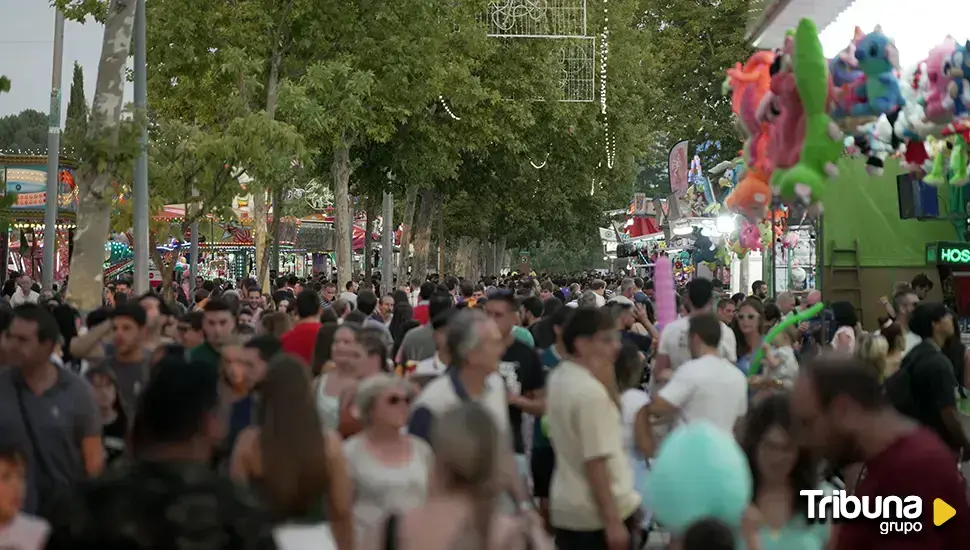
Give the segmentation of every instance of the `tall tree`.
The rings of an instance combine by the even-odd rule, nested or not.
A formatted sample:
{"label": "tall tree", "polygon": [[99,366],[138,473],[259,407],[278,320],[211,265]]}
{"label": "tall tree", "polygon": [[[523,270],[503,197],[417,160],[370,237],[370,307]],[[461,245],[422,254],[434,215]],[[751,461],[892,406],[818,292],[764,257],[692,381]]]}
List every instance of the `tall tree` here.
{"label": "tall tree", "polygon": [[45,113],[29,109],[16,114],[0,117],[0,150],[15,151],[31,151],[44,152],[47,148],[47,131],[48,121]]}
{"label": "tall tree", "polygon": [[[78,198],[77,229],[75,234],[68,289],[68,299],[81,311],[90,311],[102,305],[104,244],[110,229],[112,190],[126,155],[130,159],[135,153],[137,141],[133,139],[121,141],[121,119],[124,102],[124,84],[126,80],[126,63],[130,52],[136,2],[125,0],[111,0],[104,15],[105,28],[93,105],[87,138],[79,155],[83,160],[78,172],[77,184]],[[72,8],[70,0],[57,0],[58,7],[62,9]],[[103,8],[103,4],[92,0],[84,2],[96,10]]]}
{"label": "tall tree", "polygon": [[73,69],[73,76],[67,108],[65,129],[64,133],[66,150],[70,150],[83,140],[86,133],[89,114],[89,110],[84,93],[84,77],[82,65],[75,61]]}
{"label": "tall tree", "polygon": [[11,87],[11,82],[8,77],[4,75],[0,75],[0,93],[8,93]]}
{"label": "tall tree", "polygon": [[717,145],[698,152],[708,167],[718,161],[735,157],[741,145],[733,120],[730,102],[721,92],[726,69],[746,59],[753,52],[745,37],[745,24],[748,19],[749,0],[646,0],[639,25],[646,31],[649,54],[643,58],[649,68],[649,79],[644,86],[644,93],[650,98],[645,104],[646,117],[652,129],[666,138],[662,146],[670,147],[681,139],[688,139],[694,146],[709,143]]}

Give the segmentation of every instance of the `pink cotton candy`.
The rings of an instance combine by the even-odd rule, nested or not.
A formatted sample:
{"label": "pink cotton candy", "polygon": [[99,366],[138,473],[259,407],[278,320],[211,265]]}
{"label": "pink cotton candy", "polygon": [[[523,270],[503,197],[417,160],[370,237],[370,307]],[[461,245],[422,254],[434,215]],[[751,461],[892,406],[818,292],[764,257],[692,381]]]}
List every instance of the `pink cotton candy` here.
{"label": "pink cotton candy", "polygon": [[677,316],[675,296],[675,288],[672,268],[672,264],[669,258],[665,256],[660,256],[655,260],[654,277],[654,285],[656,301],[656,310],[658,325],[664,327],[676,320]]}

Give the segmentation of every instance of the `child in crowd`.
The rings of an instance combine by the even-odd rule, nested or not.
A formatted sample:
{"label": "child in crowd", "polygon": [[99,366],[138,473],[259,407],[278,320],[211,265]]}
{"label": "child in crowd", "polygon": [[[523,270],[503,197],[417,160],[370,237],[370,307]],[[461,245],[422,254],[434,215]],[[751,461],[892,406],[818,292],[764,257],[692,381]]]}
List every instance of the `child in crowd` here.
{"label": "child in crowd", "polygon": [[105,464],[110,465],[114,463],[125,454],[128,431],[128,415],[119,395],[116,375],[111,368],[104,366],[97,366],[86,371],[85,376],[92,386],[101,417],[102,423],[102,443],[105,455]]}
{"label": "child in crowd", "polygon": [[13,447],[1,447],[0,452],[0,548],[10,548],[20,550],[39,550],[44,547],[50,528],[46,520],[20,513],[26,493],[26,456],[20,449]]}
{"label": "child in crowd", "polygon": [[771,346],[765,344],[762,375],[752,377],[751,383],[752,389],[765,390],[776,388],[791,390],[800,371],[795,348],[799,338],[797,330],[792,326],[778,333],[772,341]]}

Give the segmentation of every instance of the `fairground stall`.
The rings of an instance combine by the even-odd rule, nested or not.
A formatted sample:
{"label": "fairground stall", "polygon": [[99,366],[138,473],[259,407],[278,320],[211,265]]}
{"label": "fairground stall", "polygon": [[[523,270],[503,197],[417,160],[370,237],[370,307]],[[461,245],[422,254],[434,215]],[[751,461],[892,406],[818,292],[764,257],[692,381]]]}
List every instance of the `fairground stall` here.
{"label": "fairground stall", "polygon": [[[335,246],[334,218],[332,214],[332,208],[327,208],[325,212],[317,213],[301,218],[297,239],[297,246],[305,251],[305,264],[316,273],[322,272],[329,274],[336,263],[334,254]],[[363,269],[367,234],[365,227],[368,223],[362,212],[355,212],[352,240],[353,260],[355,271]],[[380,231],[382,230],[380,217],[375,224],[375,230],[371,232],[370,236],[373,254],[372,266],[379,267],[381,246]]]}
{"label": "fairground stall", "polygon": [[[248,211],[235,208],[236,219],[222,220],[212,216],[205,216],[198,222],[199,232],[199,259],[198,264],[199,274],[208,278],[218,277],[233,280],[252,276],[256,273],[255,258],[255,242],[253,236],[253,220]],[[293,217],[282,217],[280,225],[279,239],[281,264],[285,258],[306,253],[296,247],[299,220]],[[168,243],[159,243],[159,247],[164,246],[178,254],[180,262],[190,263],[189,253],[190,233],[186,232],[181,238],[173,239]],[[185,205],[167,205],[155,218],[175,224],[181,224],[185,216]],[[272,215],[266,223],[269,230],[272,226]],[[302,264],[296,261],[297,274]]]}
{"label": "fairground stall", "polygon": [[[825,301],[849,301],[855,306],[865,327],[874,329],[884,311],[879,299],[892,293],[894,285],[922,273],[937,281],[932,298],[942,299],[941,289],[955,288],[940,269],[927,269],[926,243],[964,242],[967,236],[968,141],[970,137],[970,85],[965,75],[970,74],[970,4],[941,0],[927,0],[916,5],[895,0],[826,0],[812,3],[780,0],[755,3],[756,16],[749,28],[752,44],[762,49],[727,71],[727,89],[746,142],[739,164],[741,175],[724,206],[742,217],[742,231],[750,232],[783,212],[789,230],[795,228],[800,239],[816,239],[817,274],[805,273],[805,284],[822,289]],[[800,269],[776,252],[769,275],[778,290],[803,278]],[[796,247],[792,262],[802,262]],[[778,273],[788,268],[788,281]]]}
{"label": "fairground stall", "polygon": [[[0,155],[0,189],[5,195],[4,207],[0,213],[0,223],[4,228],[0,243],[0,256],[5,266],[0,275],[0,282],[5,281],[9,272],[14,271],[27,274],[39,281],[43,268],[43,253],[45,226],[44,219],[47,200],[47,156],[31,155]],[[78,165],[71,159],[61,156],[58,172],[58,212],[55,241],[56,245],[54,272],[54,281],[61,281],[66,278],[69,267],[77,207],[77,193],[74,173]]]}

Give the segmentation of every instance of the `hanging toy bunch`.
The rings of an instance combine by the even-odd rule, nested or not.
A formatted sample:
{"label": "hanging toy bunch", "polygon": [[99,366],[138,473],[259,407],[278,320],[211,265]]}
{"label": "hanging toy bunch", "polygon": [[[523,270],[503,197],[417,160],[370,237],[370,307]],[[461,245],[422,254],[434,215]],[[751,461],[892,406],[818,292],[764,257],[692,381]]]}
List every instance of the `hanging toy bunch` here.
{"label": "hanging toy bunch", "polygon": [[[790,61],[795,90],[785,91],[798,97],[797,114],[802,118],[804,127],[790,124],[779,127],[779,133],[793,132],[797,138],[800,133],[801,141],[797,162],[791,167],[776,162],[771,181],[774,192],[785,202],[791,204],[799,203],[808,207],[810,213],[821,212],[821,199],[828,179],[837,177],[839,172],[837,164],[843,150],[843,135],[839,128],[828,115],[827,104],[829,89],[827,63],[823,55],[816,26],[811,20],[802,19],[795,33]],[[796,144],[798,140],[785,140]]]}
{"label": "hanging toy bunch", "polygon": [[716,213],[719,206],[709,179],[704,175],[699,156],[695,155],[691,161],[688,176],[688,182],[690,186],[687,193],[692,215],[699,216],[706,214]]}
{"label": "hanging toy bunch", "polygon": [[[823,55],[817,29],[811,20],[803,19],[795,30],[789,33],[782,48],[774,53],[758,52],[743,66],[739,65],[728,71],[733,108],[746,134],[744,153],[746,172],[725,202],[727,209],[740,214],[749,222],[756,225],[768,217],[774,196],[788,204],[801,203],[814,213],[821,209],[821,200],[827,180],[838,175],[837,162],[844,149],[843,134],[828,115],[828,101],[830,93],[828,62]],[[850,82],[864,71],[851,60],[857,57],[845,55],[845,69],[839,77]],[[743,228],[737,242],[744,243]]]}
{"label": "hanging toy bunch", "polygon": [[728,71],[728,85],[732,98],[732,109],[736,116],[745,139],[743,154],[745,171],[725,200],[725,206],[729,211],[739,213],[751,221],[762,218],[771,202],[771,190],[768,183],[772,169],[772,163],[768,153],[770,134],[768,122],[759,116],[759,108],[766,96],[771,92],[776,59],[776,53],[763,51],[753,54],[744,65],[738,64]]}

